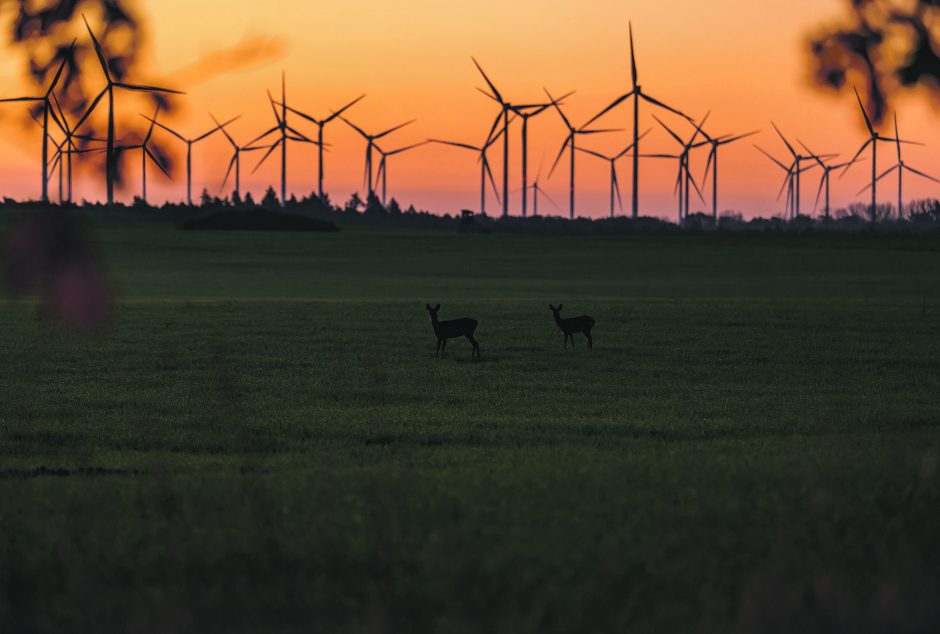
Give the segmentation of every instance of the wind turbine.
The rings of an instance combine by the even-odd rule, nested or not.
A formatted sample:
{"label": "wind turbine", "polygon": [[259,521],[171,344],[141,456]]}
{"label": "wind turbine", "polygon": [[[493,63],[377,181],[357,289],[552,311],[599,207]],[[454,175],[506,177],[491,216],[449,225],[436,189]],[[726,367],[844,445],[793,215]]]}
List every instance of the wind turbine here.
{"label": "wind turbine", "polygon": [[885,137],[877,133],[874,128],[870,118],[859,96],[857,89],[853,88],[859,105],[862,112],[869,135],[869,139],[864,143],[853,158],[848,164],[840,175],[840,178],[846,174],[850,168],[867,148],[871,144],[872,152],[872,180],[870,185],[871,191],[871,221],[875,220],[877,208],[877,145],[879,142],[913,144],[911,141],[905,141],[895,138]]}
{"label": "wind turbine", "polygon": [[[615,195],[621,211],[623,211],[622,197],[616,167],[617,162],[631,151],[635,147],[631,144],[621,152],[615,155],[611,156],[592,150],[578,147],[577,150],[603,160],[609,164],[610,170],[610,217],[614,219],[616,210],[615,205]],[[639,136],[642,139],[649,134],[650,130],[648,130]]]}
{"label": "wind turbine", "polygon": [[679,171],[675,191],[679,191],[679,224],[682,224],[683,220],[688,217],[690,209],[691,190],[693,187],[704,204],[705,201],[700,189],[691,174],[690,163],[690,156],[691,150],[703,146],[703,143],[695,143],[702,132],[702,128],[710,116],[710,111],[704,117],[700,123],[696,124],[690,120],[695,129],[693,136],[687,141],[683,140],[677,133],[670,128],[660,119],[654,115],[654,118],[682,148],[682,152],[678,156],[674,157],[667,155],[652,155],[653,158],[677,158],[679,162]]}
{"label": "wind turbine", "polygon": [[94,153],[102,152],[105,148],[80,149],[75,143],[75,139],[93,142],[98,142],[105,143],[106,140],[95,138],[93,136],[77,134],[74,128],[69,127],[68,119],[55,94],[53,92],[52,96],[54,104],[58,113],[58,119],[59,125],[66,139],[65,151],[66,159],[67,181],[67,199],[70,204],[73,200],[73,169],[72,158],[73,154]]}
{"label": "wind turbine", "polygon": [[819,200],[825,188],[825,201],[824,216],[827,220],[830,219],[830,176],[833,171],[847,167],[850,163],[846,162],[830,165],[826,163],[824,157],[816,154],[804,143],[798,140],[800,144],[808,153],[811,158],[819,165],[823,172],[821,178],[814,205],[814,212],[818,208]]}
{"label": "wind turbine", "polygon": [[415,119],[395,126],[377,134],[369,134],[342,116],[339,118],[346,123],[364,138],[367,142],[365,162],[365,174],[369,197],[374,196],[373,165],[373,150],[377,147],[375,142],[415,122]]}
{"label": "wind turbine", "polygon": [[[515,105],[507,104],[509,110],[516,116],[522,119],[521,135],[522,153],[522,176],[523,184],[521,190],[513,190],[522,192],[522,216],[527,217],[528,203],[528,130],[529,120],[545,112],[552,107],[553,103],[543,104]],[[478,89],[482,93],[502,106],[503,102],[494,95]],[[571,91],[558,98],[559,105],[563,105],[563,100],[573,95],[575,91]],[[494,125],[494,131],[503,115],[502,110]]]}
{"label": "wind turbine", "polygon": [[138,85],[114,81],[110,69],[109,64],[99,43],[87,20],[83,14],[83,19],[90,35],[101,67],[107,83],[106,87],[93,101],[89,108],[75,127],[76,131],[82,126],[104,97],[108,96],[109,107],[108,118],[108,130],[106,154],[106,169],[107,197],[108,205],[114,205],[114,135],[115,131],[114,110],[114,89],[118,88],[134,92],[180,94],[186,94],[179,91],[151,86],[143,85]]}
{"label": "wind turbine", "polygon": [[813,157],[803,155],[797,152],[775,124],[771,122],[774,129],[785,145],[793,158],[794,200],[794,217],[798,218],[801,214],[801,174],[816,166],[815,162],[811,167],[802,170],[802,165],[803,161],[812,160]]}
{"label": "wind turbine", "polygon": [[429,139],[429,142],[441,144],[473,151],[478,154],[478,160],[481,164],[480,189],[480,211],[481,215],[486,215],[486,183],[488,178],[498,202],[500,201],[500,195],[492,172],[487,154],[488,150],[496,143],[500,136],[505,134],[505,128],[494,136],[488,137],[482,146],[476,146],[464,143],[435,139]]}
{"label": "wind turbine", "polygon": [[[252,146],[262,139],[275,133],[280,132],[280,139],[270,146],[267,152],[255,167],[253,173],[257,171],[277,148],[281,146],[281,206],[285,205],[287,201],[287,159],[288,141],[297,141],[312,144],[316,143],[289,125],[288,120],[289,108],[286,97],[286,76],[282,71],[282,97],[280,102],[276,102],[269,90],[267,94],[277,125],[251,141],[248,145]],[[281,104],[281,113],[277,111],[276,103]]]}
{"label": "wind turbine", "polygon": [[558,210],[558,204],[542,189],[540,184],[543,164],[540,164],[539,170],[531,187],[533,191],[533,197],[534,209],[533,207],[534,216],[538,216],[539,212],[539,196],[541,195],[546,199]]}
{"label": "wind turbine", "polygon": [[215,123],[220,126],[221,131],[225,137],[233,147],[233,156],[229,164],[224,180],[220,189],[224,190],[226,184],[233,170],[235,171],[235,181],[234,198],[240,198],[241,184],[240,173],[241,175],[241,153],[246,152],[262,151],[270,149],[271,145],[259,146],[240,146],[214,116],[210,112],[210,116]]}
{"label": "wind turbine", "polygon": [[142,115],[147,120],[169,133],[187,145],[187,204],[192,206],[192,154],[193,146],[211,137],[216,133],[240,118],[236,117],[223,124],[218,124],[213,128],[201,135],[194,138],[186,138],[176,131],[161,123],[149,117]]}
{"label": "wind turbine", "polygon": [[588,124],[580,127],[573,126],[562,110],[557,100],[553,98],[547,89],[544,89],[552,105],[558,113],[569,132],[549,173],[549,178],[553,174],[564,154],[566,148],[570,148],[569,195],[569,208],[570,220],[575,218],[576,191],[575,184],[577,141],[577,135],[589,135],[613,132],[619,130],[604,129],[600,130],[586,129]]}
{"label": "wind turbine", "polygon": [[150,121],[150,126],[144,140],[140,144],[128,146],[119,146],[116,148],[119,152],[137,150],[141,150],[142,166],[142,195],[141,199],[145,205],[147,202],[147,162],[148,158],[154,163],[161,172],[171,180],[172,178],[163,165],[150,149],[149,145],[156,125],[161,125],[157,123],[160,108],[158,104],[155,110],[153,118],[142,116]]}
{"label": "wind turbine", "polygon": [[387,179],[387,164],[388,158],[404,153],[429,143],[429,141],[425,141],[410,145],[394,150],[386,152],[381,149],[377,144],[374,149],[382,156],[376,176],[376,182],[381,178],[382,188],[382,195],[381,200],[383,207],[386,205]]}
{"label": "wind turbine", "polygon": [[[794,217],[795,203],[795,180],[797,175],[795,162],[788,167],[760,147],[756,145],[754,147],[768,158],[776,165],[786,172],[786,176],[777,197],[778,201],[783,192],[787,188],[786,208],[787,219],[791,219]],[[800,169],[804,172],[812,168],[810,167]],[[826,156],[821,158],[831,158],[831,154]]]}
{"label": "wind turbine", "polygon": [[42,102],[42,121],[41,126],[43,130],[42,155],[42,183],[41,196],[42,202],[49,203],[48,188],[49,136],[49,120],[51,116],[62,129],[61,123],[57,121],[56,114],[52,107],[52,99],[54,95],[54,91],[60,79],[66,65],[71,58],[74,50],[75,42],[74,40],[69,50],[69,55],[65,56],[59,66],[49,86],[43,95],[38,97],[24,97],[0,99],[0,103],[27,102]]}
{"label": "wind turbine", "polygon": [[318,139],[317,144],[319,148],[318,165],[318,193],[321,200],[324,200],[324,128],[329,124],[342,116],[342,114],[360,101],[366,97],[365,93],[334,112],[330,116],[323,119],[317,119],[296,109],[289,106],[287,108],[288,111],[314,124],[318,127]]}
{"label": "wind turbine", "polygon": [[[897,156],[898,162],[876,178],[875,183],[886,177],[895,171],[898,171],[898,215],[899,219],[903,219],[903,176],[905,170],[934,182],[940,183],[940,179],[930,176],[923,172],[909,166],[905,163],[902,157],[901,143],[898,128],[897,114],[895,112],[895,124]],[[862,189],[859,194],[874,186],[874,184]]]}
{"label": "wind turbine", "polygon": [[632,21],[629,28],[632,87],[631,91],[619,97],[586,124],[590,125],[632,97],[634,101],[633,120],[633,130],[634,134],[633,143],[635,150],[633,154],[633,175],[632,214],[633,220],[639,217],[639,160],[642,156],[639,151],[639,126],[640,106],[642,101],[680,116],[691,122],[690,118],[678,110],[646,94],[638,80],[638,75],[632,27]]}
{"label": "wind turbine", "polygon": [[719,156],[719,149],[723,146],[732,144],[757,134],[759,131],[755,131],[740,135],[726,135],[716,138],[712,138],[703,131],[703,135],[707,138],[707,145],[711,146],[705,172],[703,179],[703,185],[708,179],[709,171],[713,168],[712,196],[713,220],[717,225],[718,219],[718,214]]}
{"label": "wind turbine", "polygon": [[497,118],[493,128],[490,133],[491,138],[501,117],[503,121],[503,139],[504,143],[503,148],[503,184],[502,213],[503,217],[508,217],[509,213],[509,115],[513,110],[514,106],[505,100],[500,92],[491,81],[475,58],[471,58],[474,64],[484,79],[490,89],[491,93],[481,92],[499,103],[501,108],[500,116]]}

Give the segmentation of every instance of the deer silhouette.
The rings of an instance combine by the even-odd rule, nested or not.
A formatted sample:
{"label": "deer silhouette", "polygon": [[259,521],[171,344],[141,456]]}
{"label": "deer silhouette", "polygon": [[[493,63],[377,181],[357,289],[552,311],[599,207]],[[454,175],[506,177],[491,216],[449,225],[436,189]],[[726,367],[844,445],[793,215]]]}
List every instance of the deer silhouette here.
{"label": "deer silhouette", "polygon": [[446,321],[438,321],[438,315],[441,305],[432,308],[429,304],[425,304],[429,314],[435,335],[437,339],[437,347],[436,358],[440,355],[443,359],[448,339],[462,337],[466,337],[472,346],[471,356],[480,358],[480,346],[473,336],[479,324],[476,320],[468,318]]}
{"label": "deer silhouette", "polygon": [[564,344],[566,349],[569,339],[571,340],[572,348],[574,348],[574,340],[573,335],[577,333],[582,333],[586,336],[589,348],[593,350],[593,341],[591,332],[596,322],[591,316],[583,316],[566,319],[561,317],[561,312],[564,305],[555,306],[548,304],[554,315],[554,318],[556,323],[565,336]]}

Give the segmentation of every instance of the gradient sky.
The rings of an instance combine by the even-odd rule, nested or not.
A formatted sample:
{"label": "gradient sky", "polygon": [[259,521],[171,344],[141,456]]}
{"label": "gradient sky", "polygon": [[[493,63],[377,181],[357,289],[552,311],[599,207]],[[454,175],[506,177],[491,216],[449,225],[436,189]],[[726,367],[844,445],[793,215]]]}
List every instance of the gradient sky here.
{"label": "gradient sky", "polygon": [[[771,120],[818,151],[851,156],[864,139],[863,124],[851,98],[820,92],[810,84],[806,39],[821,25],[841,17],[845,0],[677,0],[649,2],[614,0],[480,0],[474,3],[443,3],[438,0],[338,0],[257,2],[244,0],[153,0],[140,3],[150,21],[145,80],[157,79],[189,92],[170,124],[186,134],[197,134],[210,127],[209,110],[220,117],[243,116],[231,129],[237,140],[247,141],[274,124],[264,89],[277,90],[282,68],[287,74],[289,103],[318,116],[364,92],[369,97],[348,114],[358,125],[377,131],[415,117],[419,121],[388,139],[393,148],[436,136],[473,143],[482,141],[495,114],[493,104],[473,89],[483,84],[469,58],[476,55],[506,97],[515,101],[540,100],[543,86],[559,93],[576,89],[565,110],[574,123],[583,122],[629,88],[627,21],[633,19],[641,78],[646,92],[699,118],[711,108],[710,131],[714,134],[763,130],[754,140],[783,159],[785,149],[770,128]],[[389,194],[420,208],[449,212],[478,207],[478,168],[472,153],[430,145],[395,159],[390,168]],[[767,215],[783,210],[775,198],[783,174],[750,145],[750,140],[723,150],[720,208]],[[38,196],[38,134],[20,125],[15,106],[4,106],[0,115],[0,188],[5,196]],[[174,85],[172,72],[254,36],[275,37],[285,44],[283,55],[191,85]],[[336,202],[362,186],[364,142],[341,123],[328,128],[327,188]],[[910,148],[907,163],[934,173],[940,123],[924,98],[916,95],[900,100],[902,135],[926,141],[927,148]],[[643,164],[641,210],[646,214],[674,218],[673,163],[648,161]],[[584,215],[606,215],[608,172],[604,164],[586,155],[579,160],[579,208]],[[218,193],[230,153],[220,136],[195,150],[194,189]],[[565,137],[558,115],[548,113],[532,121],[529,170],[534,174],[544,159],[546,172]],[[299,194],[312,190],[316,165],[311,147],[291,146],[289,189]],[[620,109],[603,122],[626,131],[582,142],[603,151],[625,148],[631,132],[627,109]],[[855,200],[869,170],[865,163],[833,186],[834,207]],[[543,204],[541,213],[567,214],[567,169],[560,169],[543,184],[560,209]],[[22,90],[22,57],[6,55],[0,66],[3,91],[14,96]],[[245,185],[257,194],[280,178],[277,160],[245,179]],[[183,198],[185,177],[178,168],[175,184],[153,179],[154,199]],[[643,151],[672,151],[675,143],[660,129],[653,129]],[[908,178],[904,198],[940,195],[940,188]],[[518,129],[513,130],[511,189],[520,187]],[[812,208],[819,174],[805,175],[803,210]],[[86,199],[101,196],[103,183],[83,180],[77,193]],[[629,165],[620,164],[625,206],[629,207]],[[879,189],[884,202],[897,198],[895,180]],[[704,169],[704,151],[694,165],[696,175]],[[139,109],[139,102],[123,100],[118,107]],[[642,129],[655,125],[646,108]],[[511,211],[519,211],[519,194],[512,195]],[[140,183],[120,196],[128,201]],[[170,144],[182,158],[182,146]],[[490,158],[501,165],[498,150]],[[298,121],[298,129],[314,131]]]}

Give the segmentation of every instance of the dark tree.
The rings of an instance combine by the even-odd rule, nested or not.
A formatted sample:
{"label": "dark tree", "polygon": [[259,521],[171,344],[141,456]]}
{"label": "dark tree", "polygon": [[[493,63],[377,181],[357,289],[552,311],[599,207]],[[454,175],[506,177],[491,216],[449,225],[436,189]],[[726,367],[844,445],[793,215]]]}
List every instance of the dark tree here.
{"label": "dark tree", "polygon": [[[12,12],[10,38],[14,49],[22,53],[25,73],[34,87],[32,92],[41,93],[51,80],[61,62],[67,60],[66,69],[55,92],[71,123],[75,123],[104,85],[104,79],[95,53],[82,21],[82,13],[88,18],[110,62],[110,71],[117,82],[139,79],[140,65],[146,38],[146,30],[138,0],[54,0],[42,2],[28,2],[24,0],[0,0],[0,13]],[[116,124],[122,139],[131,144],[138,142],[147,133],[140,117],[127,115],[117,119]],[[102,139],[106,133],[106,103],[83,128],[82,133]],[[164,95],[153,93],[143,97],[151,102],[144,109],[149,112],[158,102],[165,111],[172,111],[174,103]],[[103,169],[104,155],[88,154],[79,162],[85,164],[98,162],[96,169]],[[168,166],[169,154],[155,141],[151,148]],[[120,182],[122,172],[121,165],[127,158],[118,152],[116,176]],[[42,112],[40,103],[33,113]],[[77,35],[74,50],[71,45]]]}
{"label": "dark tree", "polygon": [[881,123],[887,113],[890,98],[901,90],[923,86],[935,94],[940,94],[940,38],[934,26],[940,19],[940,0],[846,0],[850,15],[845,22],[823,28],[810,44],[814,62],[814,79],[818,84],[838,91],[851,90],[854,83],[866,94],[867,105],[874,120]]}

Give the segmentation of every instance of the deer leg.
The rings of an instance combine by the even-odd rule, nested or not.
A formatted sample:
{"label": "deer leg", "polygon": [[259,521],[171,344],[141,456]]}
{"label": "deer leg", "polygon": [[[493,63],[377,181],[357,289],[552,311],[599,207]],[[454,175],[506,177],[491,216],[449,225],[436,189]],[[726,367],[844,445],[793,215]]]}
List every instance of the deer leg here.
{"label": "deer leg", "polygon": [[569,337],[568,333],[565,332],[564,335],[564,347],[565,351],[567,349],[568,341],[568,337]]}
{"label": "deer leg", "polygon": [[475,338],[471,337],[471,341],[473,345],[473,348],[477,358],[481,357],[480,345],[479,344]]}
{"label": "deer leg", "polygon": [[442,344],[441,357],[444,358],[446,351],[447,340],[446,338],[442,340]]}
{"label": "deer leg", "polygon": [[585,331],[585,335],[587,339],[589,349],[593,349],[593,340],[590,331]]}
{"label": "deer leg", "polygon": [[437,339],[437,346],[435,358],[437,358],[440,356],[441,348],[441,339]]}

